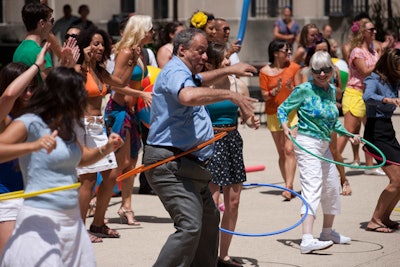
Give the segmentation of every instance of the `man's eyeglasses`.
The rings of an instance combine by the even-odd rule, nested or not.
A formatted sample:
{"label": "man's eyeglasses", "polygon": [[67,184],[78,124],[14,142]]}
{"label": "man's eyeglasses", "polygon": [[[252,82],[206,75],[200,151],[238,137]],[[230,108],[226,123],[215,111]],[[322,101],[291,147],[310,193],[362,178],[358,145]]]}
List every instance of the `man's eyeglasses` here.
{"label": "man's eyeglasses", "polygon": [[226,32],[230,31],[230,27],[227,26],[222,28],[223,32]]}
{"label": "man's eyeglasses", "polygon": [[312,73],[317,74],[321,74],[321,72],[325,72],[323,73],[327,74],[333,71],[332,67],[323,67],[325,68],[317,69],[313,69],[313,68],[311,69]]}
{"label": "man's eyeglasses", "polygon": [[368,29],[365,29],[371,33],[376,32],[376,28],[372,28]]}
{"label": "man's eyeglasses", "polygon": [[65,34],[65,40],[69,39],[71,37],[77,39],[78,35],[76,34]]}

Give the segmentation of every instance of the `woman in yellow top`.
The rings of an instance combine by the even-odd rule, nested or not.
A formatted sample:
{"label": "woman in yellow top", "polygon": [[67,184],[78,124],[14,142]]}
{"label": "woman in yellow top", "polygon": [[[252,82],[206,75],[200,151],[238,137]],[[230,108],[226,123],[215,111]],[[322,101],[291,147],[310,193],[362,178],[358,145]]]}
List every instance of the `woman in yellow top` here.
{"label": "woman in yellow top", "polygon": [[[262,95],[265,102],[265,111],[267,115],[267,125],[271,133],[279,155],[279,165],[282,176],[285,182],[286,188],[292,189],[296,166],[296,161],[294,153],[294,148],[292,142],[286,138],[280,126],[277,116],[277,108],[290,94],[293,88],[294,82],[294,75],[301,67],[297,64],[290,61],[290,57],[291,53],[290,44],[284,41],[278,40],[273,40],[269,45],[268,49],[269,59],[269,63],[260,70],[259,78]],[[292,126],[297,124],[297,116],[295,111],[289,115],[289,124]],[[281,195],[287,200],[291,200],[291,192],[285,191]]]}

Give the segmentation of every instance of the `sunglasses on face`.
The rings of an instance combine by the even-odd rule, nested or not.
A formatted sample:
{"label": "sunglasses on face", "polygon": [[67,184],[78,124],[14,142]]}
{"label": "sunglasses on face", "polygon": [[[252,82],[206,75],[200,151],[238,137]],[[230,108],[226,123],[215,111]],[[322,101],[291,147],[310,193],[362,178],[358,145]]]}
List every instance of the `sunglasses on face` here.
{"label": "sunglasses on face", "polygon": [[325,68],[317,69],[313,69],[313,68],[311,69],[312,73],[317,74],[321,74],[323,72],[326,74],[330,73],[331,71],[332,73],[332,67],[323,67]]}
{"label": "sunglasses on face", "polygon": [[372,28],[368,29],[365,29],[371,33],[376,32],[376,28]]}
{"label": "sunglasses on face", "polygon": [[77,39],[78,35],[76,34],[65,34],[65,40],[66,40],[70,37]]}

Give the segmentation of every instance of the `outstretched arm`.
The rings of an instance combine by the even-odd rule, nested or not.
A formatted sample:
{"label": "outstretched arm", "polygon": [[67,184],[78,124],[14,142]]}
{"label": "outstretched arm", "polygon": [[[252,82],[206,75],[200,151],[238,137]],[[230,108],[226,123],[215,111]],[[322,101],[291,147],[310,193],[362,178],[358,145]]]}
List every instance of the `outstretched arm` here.
{"label": "outstretched arm", "polygon": [[242,113],[243,120],[247,121],[250,117],[254,115],[254,108],[253,104],[259,101],[257,99],[224,89],[214,89],[207,87],[186,87],[181,89],[178,96],[179,100],[182,105],[191,106],[198,106],[205,105],[225,100],[229,100],[238,105]]}
{"label": "outstretched arm", "polygon": [[257,69],[253,66],[246,63],[240,62],[239,63],[223,68],[216,69],[200,73],[204,85],[209,85],[213,83],[213,82],[224,76],[232,74],[238,76],[246,76],[250,77],[254,75],[253,74],[257,72]]}

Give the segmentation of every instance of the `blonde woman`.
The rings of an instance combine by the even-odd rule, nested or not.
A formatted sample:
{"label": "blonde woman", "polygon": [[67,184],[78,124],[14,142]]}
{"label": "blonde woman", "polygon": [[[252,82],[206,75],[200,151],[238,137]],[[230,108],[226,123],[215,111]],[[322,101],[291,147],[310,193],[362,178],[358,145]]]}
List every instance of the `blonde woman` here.
{"label": "blonde woman", "polygon": [[[344,92],[342,100],[342,108],[344,116],[344,127],[351,133],[358,133],[362,123],[365,124],[366,120],[366,109],[365,104],[362,98],[365,87],[364,79],[371,74],[379,57],[378,52],[374,49],[373,44],[377,32],[373,23],[367,19],[362,19],[353,23],[351,41],[351,51],[349,59],[349,78],[346,89]],[[345,147],[348,139],[345,135],[338,138],[338,148],[339,153],[343,153]],[[376,175],[386,175],[381,169],[371,169],[369,170],[365,170],[365,174]],[[373,158],[366,154],[365,157],[367,166],[373,166]]]}
{"label": "blonde woman", "polygon": [[[131,88],[140,90],[143,78],[147,76],[147,68],[141,55],[141,50],[145,44],[152,42],[154,32],[151,17],[143,15],[136,15],[128,19],[124,28],[121,24],[123,30],[121,39],[115,46],[115,65],[113,74],[121,79],[125,86],[129,84]],[[115,177],[122,173],[126,172],[135,167],[141,145],[140,137],[134,111],[132,107],[137,98],[128,98],[126,94],[121,92],[115,91],[106,106],[105,115],[107,123],[107,128],[114,132],[119,133],[125,142],[123,146],[115,153],[118,167],[112,170],[111,176]],[[121,223],[126,223],[130,225],[141,225],[136,221],[132,210],[131,199],[134,181],[134,177],[130,177],[122,181],[122,188],[121,192],[122,200],[121,206],[117,213],[121,219]],[[148,104],[151,100],[151,93],[142,92],[147,95]]]}

